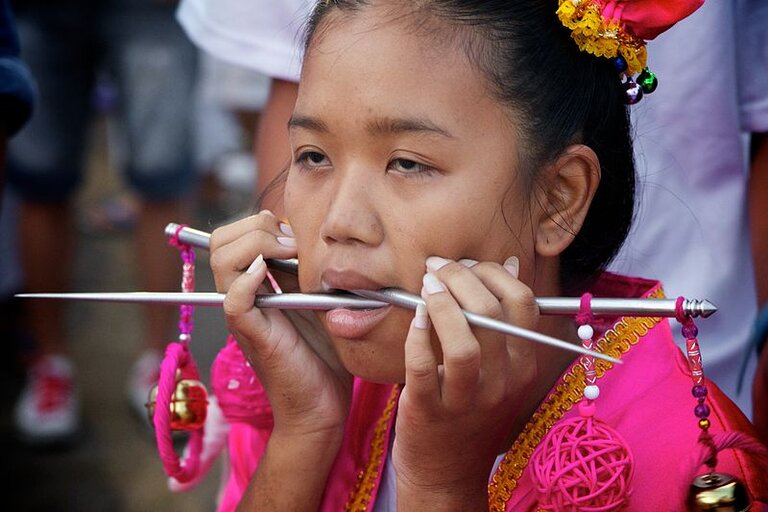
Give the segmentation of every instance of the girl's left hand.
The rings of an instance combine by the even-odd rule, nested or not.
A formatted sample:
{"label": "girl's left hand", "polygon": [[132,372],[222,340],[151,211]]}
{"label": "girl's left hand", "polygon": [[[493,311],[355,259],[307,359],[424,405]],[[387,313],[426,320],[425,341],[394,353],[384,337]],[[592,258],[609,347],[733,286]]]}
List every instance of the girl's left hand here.
{"label": "girl's left hand", "polygon": [[[503,449],[524,397],[537,373],[535,355],[531,343],[487,329],[471,329],[461,309],[487,316],[522,327],[531,329],[537,327],[539,311],[532,291],[518,279],[518,258],[509,258],[504,266],[494,263],[455,262],[433,257],[428,259],[422,294],[428,307],[417,311],[405,344],[405,385],[400,398],[393,451],[399,504],[415,510],[414,505],[429,503],[458,504],[461,510],[487,504],[487,483],[495,458]],[[430,342],[430,319],[439,340],[442,358],[437,355]]]}

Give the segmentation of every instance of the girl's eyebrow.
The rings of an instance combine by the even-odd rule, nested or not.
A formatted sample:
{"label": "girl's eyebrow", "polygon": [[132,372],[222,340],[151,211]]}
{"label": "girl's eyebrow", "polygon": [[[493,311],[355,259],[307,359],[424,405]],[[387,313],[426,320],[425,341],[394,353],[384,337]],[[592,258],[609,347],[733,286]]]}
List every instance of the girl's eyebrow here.
{"label": "girl's eyebrow", "polygon": [[[455,138],[450,132],[428,119],[415,117],[411,118],[399,118],[383,117],[372,120],[367,123],[367,131],[374,135],[391,134],[395,134],[407,132],[423,132],[437,134],[449,138]],[[316,132],[327,133],[330,131],[328,125],[318,118],[297,114],[291,117],[288,123],[288,128],[302,128]]]}
{"label": "girl's eyebrow", "polygon": [[319,132],[325,133],[329,132],[328,126],[321,120],[308,116],[294,114],[288,121],[288,127],[289,129],[297,127]]}
{"label": "girl's eyebrow", "polygon": [[387,134],[396,134],[406,132],[425,132],[434,133],[449,138],[455,138],[448,130],[441,127],[429,119],[416,117],[410,118],[388,118],[378,118],[368,123],[367,130],[374,135]]}

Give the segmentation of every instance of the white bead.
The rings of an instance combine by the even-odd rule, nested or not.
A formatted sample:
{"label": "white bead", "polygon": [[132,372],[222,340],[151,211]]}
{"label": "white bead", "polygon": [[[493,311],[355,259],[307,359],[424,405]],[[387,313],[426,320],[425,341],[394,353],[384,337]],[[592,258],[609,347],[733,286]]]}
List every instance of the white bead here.
{"label": "white bead", "polygon": [[587,385],[584,390],[584,397],[590,400],[595,400],[598,398],[600,391],[598,386],[594,385]]}
{"label": "white bead", "polygon": [[583,325],[578,327],[578,334],[579,338],[583,340],[587,340],[592,339],[594,332],[590,325]]}

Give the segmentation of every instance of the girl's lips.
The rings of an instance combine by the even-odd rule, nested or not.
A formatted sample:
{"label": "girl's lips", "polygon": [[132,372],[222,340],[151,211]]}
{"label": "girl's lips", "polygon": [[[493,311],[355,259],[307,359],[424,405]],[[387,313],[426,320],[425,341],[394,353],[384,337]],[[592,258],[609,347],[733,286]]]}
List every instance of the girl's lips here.
{"label": "girl's lips", "polygon": [[[329,334],[335,337],[347,339],[357,339],[362,338],[374,329],[391,311],[392,306],[367,310],[353,310],[341,308],[327,311],[325,315],[326,325]],[[335,290],[377,289],[382,288],[382,284],[376,280],[370,277],[368,273],[355,269],[327,268],[321,275],[321,287],[324,291]]]}
{"label": "girl's lips", "polygon": [[321,277],[321,288],[325,291],[334,290],[376,289],[383,288],[382,284],[373,279],[366,273],[361,271],[349,269],[337,269],[329,268],[322,272]]}
{"label": "girl's lips", "polygon": [[327,330],[333,336],[348,339],[358,339],[363,337],[376,327],[391,311],[392,306],[388,306],[382,308],[367,310],[361,310],[337,309],[327,311],[325,315]]}

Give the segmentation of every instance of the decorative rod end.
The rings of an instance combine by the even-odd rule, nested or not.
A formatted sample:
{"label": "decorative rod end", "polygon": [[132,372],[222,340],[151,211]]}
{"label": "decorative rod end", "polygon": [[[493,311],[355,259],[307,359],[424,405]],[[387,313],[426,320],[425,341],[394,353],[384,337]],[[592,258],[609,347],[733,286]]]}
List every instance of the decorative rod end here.
{"label": "decorative rod end", "polygon": [[714,304],[707,300],[689,299],[684,306],[687,313],[694,317],[698,317],[707,318],[717,312],[718,308]]}

